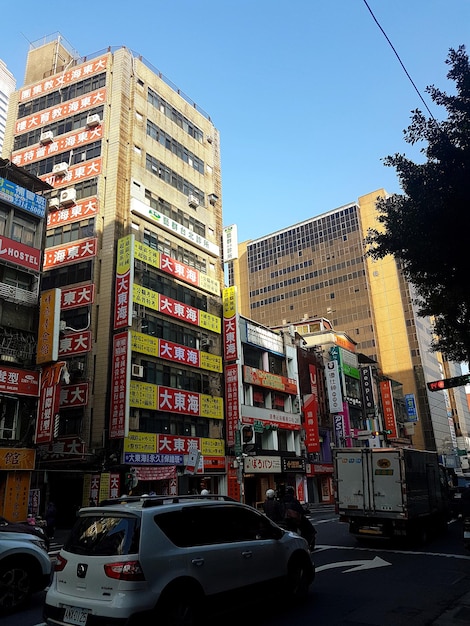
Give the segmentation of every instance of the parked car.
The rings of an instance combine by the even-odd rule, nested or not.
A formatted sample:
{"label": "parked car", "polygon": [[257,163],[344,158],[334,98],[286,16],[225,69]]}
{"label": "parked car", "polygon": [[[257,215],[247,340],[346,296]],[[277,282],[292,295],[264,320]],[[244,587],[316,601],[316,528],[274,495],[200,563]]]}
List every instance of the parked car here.
{"label": "parked car", "polygon": [[4,531],[11,532],[16,532],[34,535],[40,539],[45,542],[47,548],[49,548],[49,539],[45,531],[45,527],[41,526],[37,523],[31,524],[28,522],[13,522],[1,516],[0,517],[0,533]]}
{"label": "parked car", "polygon": [[4,614],[23,607],[29,600],[33,592],[44,590],[49,583],[51,575],[51,561],[47,552],[45,542],[41,539],[34,535],[25,533],[4,531],[0,533],[0,614]]}
{"label": "parked car", "polygon": [[283,595],[305,596],[316,573],[306,541],[296,534],[282,529],[253,508],[225,497],[212,496],[136,497],[104,502],[97,507],[88,507],[80,510],[75,524],[57,558],[52,582],[46,596],[44,618],[48,625],[86,624],[129,624],[149,622],[165,626],[197,624],[201,615],[207,620],[230,594],[236,593],[237,606],[255,590],[262,597],[276,589],[275,583],[280,583]]}

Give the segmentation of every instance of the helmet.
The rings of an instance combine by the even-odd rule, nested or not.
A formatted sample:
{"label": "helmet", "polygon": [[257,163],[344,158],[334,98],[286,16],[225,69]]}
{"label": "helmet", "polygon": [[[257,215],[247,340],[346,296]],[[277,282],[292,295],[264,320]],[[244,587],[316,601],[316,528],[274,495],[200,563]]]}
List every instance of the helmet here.
{"label": "helmet", "polygon": [[268,489],[266,492],[266,497],[269,499],[273,499],[275,496],[275,491],[272,489]]}
{"label": "helmet", "polygon": [[203,489],[201,492],[202,497],[203,496],[207,496],[209,495],[209,491],[207,489]]}

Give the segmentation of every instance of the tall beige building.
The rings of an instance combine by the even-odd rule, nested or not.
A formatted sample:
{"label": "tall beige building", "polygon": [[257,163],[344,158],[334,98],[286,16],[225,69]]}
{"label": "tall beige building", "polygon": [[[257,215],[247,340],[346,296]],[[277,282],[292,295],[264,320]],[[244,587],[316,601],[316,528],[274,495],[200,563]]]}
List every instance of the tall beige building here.
{"label": "tall beige building", "polygon": [[387,193],[382,189],[360,197],[357,201],[252,241],[240,243],[238,258],[229,267],[229,280],[238,286],[240,310],[242,314],[267,326],[298,324],[305,320],[324,317],[331,321],[335,329],[346,332],[357,344],[357,350],[377,362],[384,375],[402,384],[404,394],[413,394],[417,403],[419,420],[415,428],[413,443],[416,447],[437,450],[443,454],[467,449],[470,422],[463,389],[456,388],[452,393],[428,392],[425,383],[458,372],[458,365],[446,363],[429,351],[430,335],[430,321],[418,317],[413,300],[412,286],[404,280],[394,259],[390,257],[377,261],[365,257],[363,242],[369,228],[376,226],[375,200]]}
{"label": "tall beige building", "polygon": [[[81,57],[60,36],[31,45],[26,64],[25,84],[13,94],[4,147],[13,161],[55,187],[50,197],[42,279],[42,291],[60,294],[60,308],[58,361],[65,363],[70,379],[62,377],[60,409],[51,424],[39,413],[37,435],[41,458],[40,468],[49,472],[45,498],[71,500],[62,504],[71,510],[80,502],[129,491],[186,492],[207,483],[213,490],[222,488],[225,468],[223,433],[222,366],[220,357],[222,264],[219,246],[222,234],[221,184],[219,133],[208,115],[142,57],[122,46]],[[196,450],[203,459],[193,473],[185,471],[189,455]]]}

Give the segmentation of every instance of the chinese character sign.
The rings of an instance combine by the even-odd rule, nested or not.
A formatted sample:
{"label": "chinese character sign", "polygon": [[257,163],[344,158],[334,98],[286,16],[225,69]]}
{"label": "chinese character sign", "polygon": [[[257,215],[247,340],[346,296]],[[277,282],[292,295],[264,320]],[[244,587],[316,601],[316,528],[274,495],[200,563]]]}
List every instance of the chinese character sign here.
{"label": "chinese character sign", "polygon": [[128,435],[129,427],[129,390],[131,353],[129,348],[130,340],[128,331],[114,335],[113,342],[113,348],[111,386],[111,404],[110,411],[109,438],[122,438]]}
{"label": "chinese character sign", "polygon": [[43,368],[41,380],[41,389],[38,408],[38,413],[36,426],[35,443],[40,444],[52,441],[55,416],[58,414],[60,403],[60,381],[63,368],[65,364],[64,362],[57,362]]}
{"label": "chinese character sign", "polygon": [[380,392],[381,392],[384,426],[385,430],[390,430],[389,437],[392,438],[397,438],[397,429],[394,405],[391,384],[390,380],[380,381]]}

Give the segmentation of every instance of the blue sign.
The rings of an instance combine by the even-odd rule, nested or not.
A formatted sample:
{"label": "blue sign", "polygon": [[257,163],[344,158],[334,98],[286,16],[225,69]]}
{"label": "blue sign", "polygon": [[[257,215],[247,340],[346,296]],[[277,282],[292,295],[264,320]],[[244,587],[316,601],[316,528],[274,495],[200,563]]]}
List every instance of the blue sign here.
{"label": "blue sign", "polygon": [[168,454],[162,453],[145,453],[125,452],[124,464],[140,465],[183,465],[184,458],[183,455]]}
{"label": "blue sign", "polygon": [[418,422],[418,416],[416,407],[416,403],[414,394],[405,394],[405,401],[407,412],[409,422]]}
{"label": "blue sign", "polygon": [[0,178],[0,199],[32,214],[40,218],[44,218],[46,213],[46,198],[15,184],[8,180]]}

